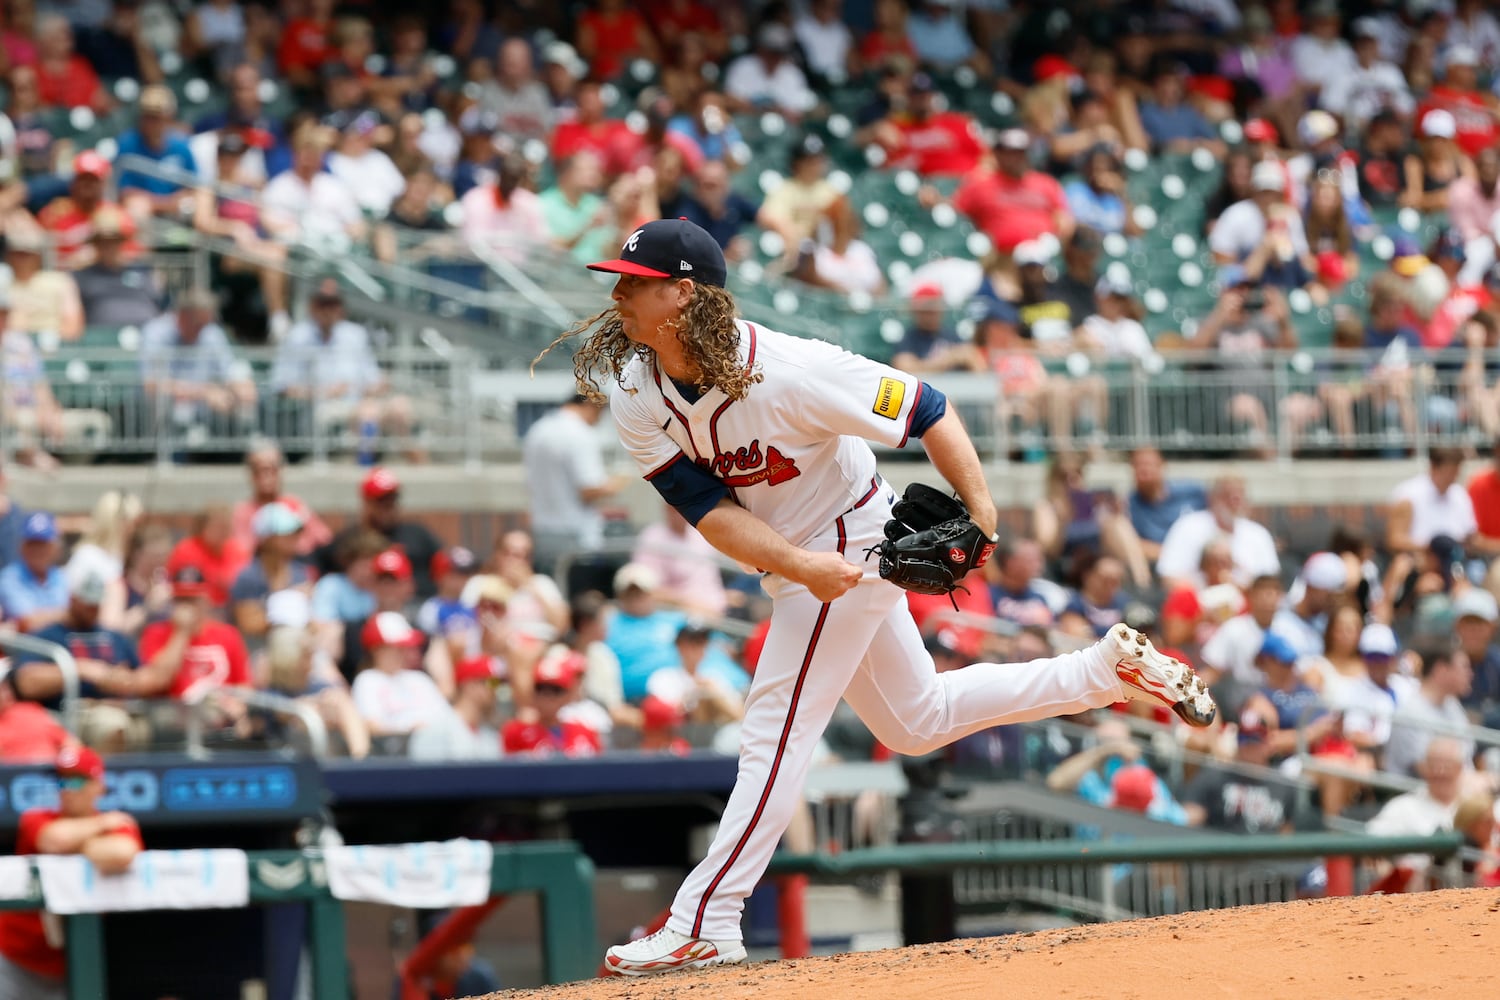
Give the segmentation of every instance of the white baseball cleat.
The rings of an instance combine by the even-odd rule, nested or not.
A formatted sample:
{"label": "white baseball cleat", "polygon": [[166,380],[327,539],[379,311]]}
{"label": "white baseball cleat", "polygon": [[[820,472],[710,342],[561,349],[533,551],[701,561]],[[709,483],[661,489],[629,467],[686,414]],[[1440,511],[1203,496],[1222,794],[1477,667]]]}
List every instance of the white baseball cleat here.
{"label": "white baseball cleat", "polygon": [[680,970],[743,962],[748,955],[741,941],[716,941],[692,937],[664,927],[651,935],[629,943],[612,947],[607,951],[605,966],[614,975],[636,977]]}
{"label": "white baseball cleat", "polygon": [[1121,623],[1114,625],[1100,643],[1102,651],[1115,662],[1117,673],[1130,699],[1171,708],[1188,725],[1201,728],[1209,726],[1215,718],[1217,708],[1207,686],[1191,667],[1157,651],[1145,635]]}

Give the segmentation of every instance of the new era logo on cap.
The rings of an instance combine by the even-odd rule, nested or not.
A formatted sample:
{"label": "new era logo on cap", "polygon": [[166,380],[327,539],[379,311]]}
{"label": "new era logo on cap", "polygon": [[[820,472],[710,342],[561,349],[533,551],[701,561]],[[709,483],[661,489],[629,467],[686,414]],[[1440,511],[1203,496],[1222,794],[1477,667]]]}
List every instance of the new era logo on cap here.
{"label": "new era logo on cap", "polygon": [[721,287],[726,283],[727,273],[722,248],[707,231],[686,219],[664,219],[648,223],[631,234],[622,247],[619,258],[587,265],[592,270],[643,277],[672,278],[689,273],[696,282]]}

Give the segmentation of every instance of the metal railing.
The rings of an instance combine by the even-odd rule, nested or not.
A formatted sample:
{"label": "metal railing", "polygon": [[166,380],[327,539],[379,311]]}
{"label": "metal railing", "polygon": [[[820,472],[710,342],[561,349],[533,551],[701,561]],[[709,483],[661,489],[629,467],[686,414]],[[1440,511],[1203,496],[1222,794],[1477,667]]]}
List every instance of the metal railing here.
{"label": "metal railing", "polygon": [[10,652],[19,652],[39,657],[55,664],[62,676],[63,688],[60,703],[63,726],[74,736],[79,736],[80,694],[80,677],[75,658],[69,650],[61,645],[22,633],[0,634],[0,648]]}
{"label": "metal railing", "polygon": [[187,703],[185,752],[191,757],[203,758],[209,755],[205,745],[206,716],[215,709],[215,694],[222,694],[240,701],[247,706],[300,722],[307,735],[311,755],[321,760],[329,756],[329,741],[326,723],[316,709],[302,700],[267,691],[241,687],[227,687],[208,692]]}

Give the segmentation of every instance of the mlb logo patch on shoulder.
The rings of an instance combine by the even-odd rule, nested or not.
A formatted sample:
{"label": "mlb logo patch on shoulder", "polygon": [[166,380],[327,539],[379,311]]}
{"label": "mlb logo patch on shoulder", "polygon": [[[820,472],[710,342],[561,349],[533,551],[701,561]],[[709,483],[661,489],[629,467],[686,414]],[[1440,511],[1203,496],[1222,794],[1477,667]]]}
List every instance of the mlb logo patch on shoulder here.
{"label": "mlb logo patch on shoulder", "polygon": [[893,420],[898,419],[904,399],[905,384],[898,379],[887,377],[881,377],[876,398],[872,407],[872,413]]}

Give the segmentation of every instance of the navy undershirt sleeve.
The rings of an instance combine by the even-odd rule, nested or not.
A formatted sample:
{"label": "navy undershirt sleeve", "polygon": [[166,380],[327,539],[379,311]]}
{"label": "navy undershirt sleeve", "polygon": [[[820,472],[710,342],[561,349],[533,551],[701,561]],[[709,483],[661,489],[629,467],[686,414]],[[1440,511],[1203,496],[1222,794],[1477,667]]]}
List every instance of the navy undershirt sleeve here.
{"label": "navy undershirt sleeve", "polygon": [[933,425],[946,414],[947,402],[945,395],[924,381],[909,419],[909,437],[920,438]]}
{"label": "navy undershirt sleeve", "polygon": [[728,494],[728,487],[705,468],[696,464],[680,453],[678,458],[651,475],[648,480],[668,503],[678,510],[687,521],[694,526]]}

